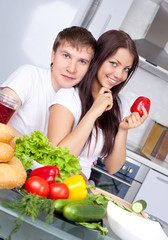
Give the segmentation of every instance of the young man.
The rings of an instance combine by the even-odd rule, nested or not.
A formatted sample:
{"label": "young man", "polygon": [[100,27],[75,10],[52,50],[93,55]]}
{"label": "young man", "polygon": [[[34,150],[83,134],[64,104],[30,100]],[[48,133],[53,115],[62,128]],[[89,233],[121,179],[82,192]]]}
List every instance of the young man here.
{"label": "young man", "polygon": [[6,94],[19,101],[19,107],[13,118],[11,120],[9,124],[13,128],[15,136],[21,137],[25,134],[30,135],[30,133],[38,129],[46,135],[47,134],[49,111],[49,107],[57,91],[61,88],[69,88],[78,84],[83,78],[87,71],[94,54],[96,41],[90,32],[84,28],[73,26],[74,27],[67,28],[60,32],[57,36],[54,43],[51,56],[51,69],[45,69],[30,65],[26,65],[22,66],[9,76],[9,78],[1,85],[2,93]]}

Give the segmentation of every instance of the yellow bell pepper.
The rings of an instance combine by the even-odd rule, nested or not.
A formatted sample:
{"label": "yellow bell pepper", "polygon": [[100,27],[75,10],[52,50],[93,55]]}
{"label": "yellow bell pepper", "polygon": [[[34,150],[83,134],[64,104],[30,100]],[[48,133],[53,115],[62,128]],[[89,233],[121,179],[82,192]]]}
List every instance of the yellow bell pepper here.
{"label": "yellow bell pepper", "polygon": [[69,190],[70,193],[68,198],[71,199],[85,199],[87,195],[88,191],[87,193],[86,184],[84,178],[80,175],[74,175],[70,177],[65,179],[64,181],[63,179],[63,183],[64,183],[68,186]]}

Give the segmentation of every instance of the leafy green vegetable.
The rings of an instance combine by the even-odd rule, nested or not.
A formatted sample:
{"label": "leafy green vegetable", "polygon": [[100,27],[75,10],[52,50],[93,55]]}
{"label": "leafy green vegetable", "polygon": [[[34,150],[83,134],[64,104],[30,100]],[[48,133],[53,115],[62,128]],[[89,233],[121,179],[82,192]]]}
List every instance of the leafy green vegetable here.
{"label": "leafy green vegetable", "polygon": [[85,222],[75,222],[75,223],[83,226],[87,228],[98,230],[102,231],[101,232],[101,235],[106,236],[108,232],[108,231],[107,227],[103,227],[101,224],[101,222],[96,223],[96,222],[91,223]]}
{"label": "leafy green vegetable", "polygon": [[34,160],[41,164],[45,166],[50,165],[54,165],[58,167],[60,171],[61,177],[63,179],[68,178],[72,172],[73,175],[80,174],[80,168],[79,159],[73,155],[70,154],[68,148],[64,147],[54,146],[50,143],[47,137],[43,135],[43,133],[39,131],[35,131],[31,133],[31,136],[25,135],[24,134],[23,139],[19,138],[15,138],[16,146],[15,154],[14,155],[19,158],[23,165],[25,169],[30,168],[33,164],[33,160]]}

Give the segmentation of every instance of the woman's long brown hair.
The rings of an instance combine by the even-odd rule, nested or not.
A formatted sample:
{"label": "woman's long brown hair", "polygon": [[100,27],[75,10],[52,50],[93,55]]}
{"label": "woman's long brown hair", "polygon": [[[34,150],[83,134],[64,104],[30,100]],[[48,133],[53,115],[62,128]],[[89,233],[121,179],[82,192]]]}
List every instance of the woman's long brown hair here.
{"label": "woman's long brown hair", "polygon": [[[85,115],[92,105],[93,103],[92,89],[93,83],[97,75],[99,69],[106,59],[113,55],[120,48],[124,48],[128,49],[134,58],[132,68],[129,70],[127,79],[123,82],[117,85],[112,88],[113,100],[113,108],[110,110],[105,112],[99,117],[95,123],[96,134],[99,126],[103,133],[104,140],[104,144],[102,148],[102,153],[101,151],[102,156],[108,156],[112,151],[115,137],[117,133],[119,124],[121,120],[120,104],[120,100],[118,95],[121,90],[128,82],[137,68],[139,62],[139,58],[134,41],[131,38],[128,34],[123,31],[119,30],[110,30],[101,35],[97,41],[96,51],[95,56],[92,61],[88,71],[83,80],[78,84],[79,94],[82,104],[82,108],[81,119]],[[92,133],[91,133],[87,143],[90,144]]]}

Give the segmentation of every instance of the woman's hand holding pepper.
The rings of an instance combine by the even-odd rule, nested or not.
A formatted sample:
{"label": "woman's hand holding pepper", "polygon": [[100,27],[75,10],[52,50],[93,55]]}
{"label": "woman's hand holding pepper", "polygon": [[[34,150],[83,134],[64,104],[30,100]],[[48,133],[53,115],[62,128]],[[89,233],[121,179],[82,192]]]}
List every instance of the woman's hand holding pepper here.
{"label": "woman's hand holding pepper", "polygon": [[143,114],[141,118],[138,112],[134,112],[130,114],[131,115],[123,119],[119,125],[119,129],[127,130],[133,128],[135,128],[139,126],[147,119],[148,115],[148,114],[145,108],[143,107],[142,106]]}

